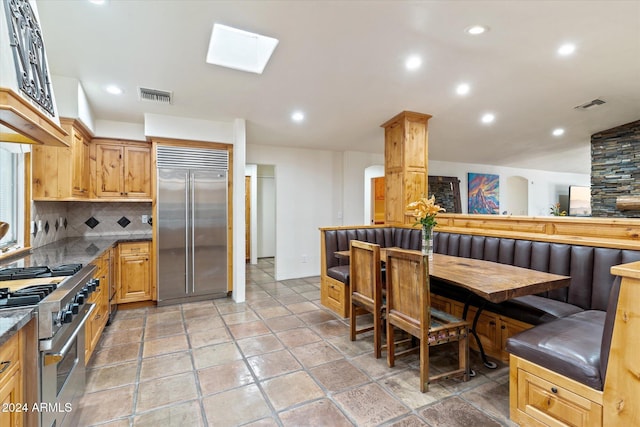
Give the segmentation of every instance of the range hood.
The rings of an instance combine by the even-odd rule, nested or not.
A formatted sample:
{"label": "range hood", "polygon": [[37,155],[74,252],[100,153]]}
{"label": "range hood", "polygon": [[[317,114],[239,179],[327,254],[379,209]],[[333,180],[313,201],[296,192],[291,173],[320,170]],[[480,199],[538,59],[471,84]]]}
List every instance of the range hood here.
{"label": "range hood", "polygon": [[0,125],[0,140],[4,141],[67,147],[67,132],[61,128],[49,73],[43,37],[39,22],[35,0],[3,1],[0,7]]}

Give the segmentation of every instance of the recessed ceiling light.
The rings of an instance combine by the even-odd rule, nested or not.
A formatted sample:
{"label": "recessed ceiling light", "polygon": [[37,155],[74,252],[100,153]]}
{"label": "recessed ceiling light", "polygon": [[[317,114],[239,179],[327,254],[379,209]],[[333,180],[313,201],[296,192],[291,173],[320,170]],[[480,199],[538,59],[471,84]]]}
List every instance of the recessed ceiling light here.
{"label": "recessed ceiling light", "polygon": [[107,2],[107,0],[87,0],[91,3],[97,5],[105,5]]}
{"label": "recessed ceiling light", "polygon": [[471,35],[479,35],[484,33],[488,31],[489,27],[481,25],[474,25],[465,29],[465,32]]}
{"label": "recessed ceiling light", "polygon": [[469,93],[470,89],[470,85],[466,83],[460,83],[456,88],[456,93],[459,95],[466,95]]}
{"label": "recessed ceiling light", "polygon": [[421,58],[420,57],[416,55],[411,55],[413,56],[408,57],[405,63],[405,65],[407,69],[412,71],[417,69],[421,66],[422,62]]}
{"label": "recessed ceiling light", "polygon": [[575,45],[570,43],[567,43],[562,45],[558,48],[557,53],[562,56],[567,56],[573,54],[575,51],[576,47]]}
{"label": "recessed ceiling light", "polygon": [[223,25],[215,23],[213,27],[208,50],[206,58],[206,62],[212,64],[234,69],[261,74],[280,40],[273,38]]}
{"label": "recessed ceiling light", "polygon": [[557,137],[562,136],[565,132],[566,131],[562,128],[557,128],[552,131],[552,134]]}
{"label": "recessed ceiling light", "polygon": [[301,122],[304,120],[305,116],[303,112],[299,111],[296,111],[292,113],[291,118],[294,122]]}
{"label": "recessed ceiling light", "polygon": [[495,119],[495,115],[492,113],[485,113],[481,118],[482,123],[487,124],[488,124],[492,123]]}
{"label": "recessed ceiling light", "polygon": [[119,95],[123,93],[123,90],[119,87],[114,85],[110,85],[105,88],[105,90],[109,93],[115,95]]}

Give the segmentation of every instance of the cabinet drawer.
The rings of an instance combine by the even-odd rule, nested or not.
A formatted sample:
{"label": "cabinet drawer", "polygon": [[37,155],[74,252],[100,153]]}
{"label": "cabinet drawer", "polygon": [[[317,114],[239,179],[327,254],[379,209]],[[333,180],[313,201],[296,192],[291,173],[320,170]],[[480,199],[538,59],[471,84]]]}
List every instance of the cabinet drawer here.
{"label": "cabinet drawer", "polygon": [[518,368],[518,409],[535,419],[549,426],[564,426],[579,427],[602,426],[602,406],[592,401],[543,379],[524,370]]}
{"label": "cabinet drawer", "polygon": [[19,367],[20,355],[20,333],[16,333],[0,347],[0,384],[10,377],[15,370]]}
{"label": "cabinet drawer", "polygon": [[149,242],[134,242],[130,243],[121,243],[117,246],[121,255],[135,254],[148,253],[149,251]]}

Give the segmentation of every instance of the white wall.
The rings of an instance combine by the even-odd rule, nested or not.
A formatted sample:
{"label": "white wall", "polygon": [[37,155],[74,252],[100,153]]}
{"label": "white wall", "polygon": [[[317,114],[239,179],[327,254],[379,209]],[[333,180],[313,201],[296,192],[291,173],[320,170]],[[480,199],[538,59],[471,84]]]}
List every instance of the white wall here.
{"label": "white wall", "polygon": [[272,165],[258,165],[257,193],[257,204],[258,224],[257,231],[258,243],[257,256],[261,258],[276,256],[276,192],[275,169]]}
{"label": "white wall", "polygon": [[[376,154],[350,151],[343,152],[343,175],[344,179],[343,192],[343,224],[370,224],[370,221],[366,221],[366,217],[370,217],[370,209],[363,204],[363,197],[370,200],[370,182],[367,184],[363,178],[365,172],[370,166],[384,164],[384,156],[380,154]],[[382,177],[384,174],[384,166],[383,169]]]}
{"label": "white wall", "polygon": [[341,210],[334,198],[336,193],[340,193],[342,184],[342,170],[341,157],[330,151],[255,145],[249,144],[247,148],[247,162],[253,164],[275,165],[276,205],[276,247],[275,272],[277,280],[320,275],[320,234],[318,228],[322,226],[336,225],[337,220],[334,213]]}

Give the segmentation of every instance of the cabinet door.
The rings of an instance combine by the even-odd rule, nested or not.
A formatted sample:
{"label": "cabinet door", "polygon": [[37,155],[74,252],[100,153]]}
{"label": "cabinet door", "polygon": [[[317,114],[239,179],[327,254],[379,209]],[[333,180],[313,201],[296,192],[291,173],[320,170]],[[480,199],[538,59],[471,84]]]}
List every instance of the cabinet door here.
{"label": "cabinet door", "polygon": [[151,300],[150,289],[150,266],[148,254],[139,254],[137,255],[124,255],[120,257],[120,285],[118,293],[117,303],[122,303]]}
{"label": "cabinet door", "polygon": [[147,147],[124,147],[124,196],[131,198],[147,198],[151,197],[151,168],[150,149]]}
{"label": "cabinet door", "polygon": [[96,151],[97,174],[96,179],[96,195],[99,197],[121,197],[124,195],[123,186],[122,163],[123,151],[123,147],[118,145],[100,144],[96,144]]}
{"label": "cabinet door", "polygon": [[90,160],[89,141],[85,139],[81,133],[76,130],[73,130],[72,135],[72,158],[73,162],[72,173],[72,192],[74,196],[87,197],[89,190],[89,164]]}
{"label": "cabinet door", "polygon": [[13,369],[4,373],[11,375],[5,379],[0,380],[0,405],[8,410],[0,410],[0,426],[5,427],[18,427],[23,425],[24,413],[26,413],[19,410],[10,410],[13,406],[23,410],[23,405],[25,405],[21,390],[21,369]]}

